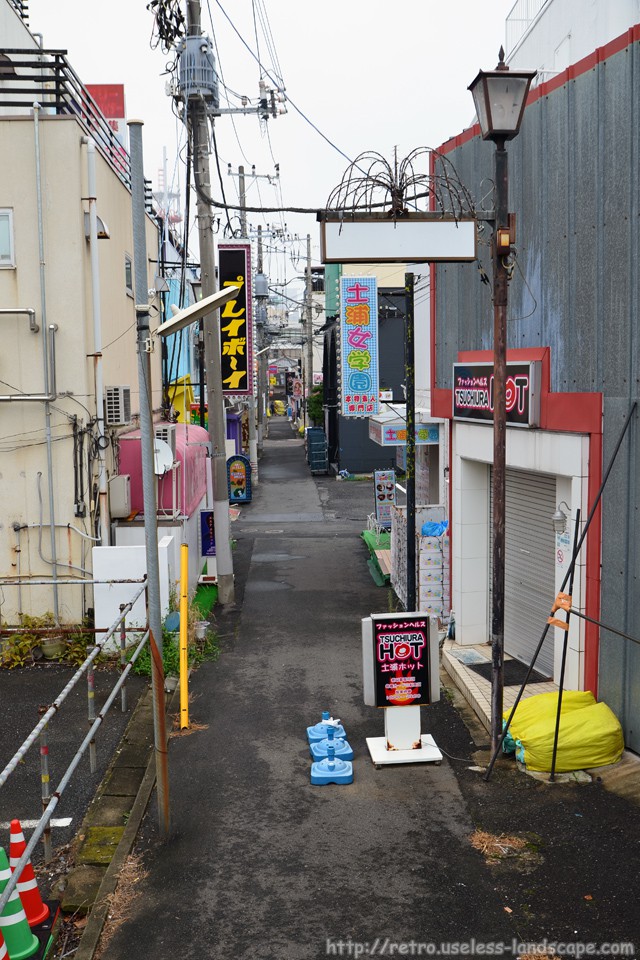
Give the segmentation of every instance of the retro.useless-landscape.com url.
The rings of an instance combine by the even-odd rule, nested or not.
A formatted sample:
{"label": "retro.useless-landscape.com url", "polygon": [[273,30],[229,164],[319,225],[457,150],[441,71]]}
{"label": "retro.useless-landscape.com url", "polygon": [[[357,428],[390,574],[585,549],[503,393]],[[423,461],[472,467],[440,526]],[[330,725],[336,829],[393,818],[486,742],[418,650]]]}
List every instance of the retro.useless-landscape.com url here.
{"label": "retro.useless-landscape.com url", "polygon": [[588,957],[623,957],[632,960],[636,959],[635,944],[628,942],[568,942],[545,940],[531,943],[516,941],[477,941],[473,939],[465,941],[433,942],[409,940],[405,941],[396,941],[389,938],[376,938],[371,941],[357,941],[349,939],[326,939],[326,956],[355,958],[377,956],[387,957],[416,956],[447,957],[451,956],[488,957],[509,956],[513,957],[552,956],[577,958]]}

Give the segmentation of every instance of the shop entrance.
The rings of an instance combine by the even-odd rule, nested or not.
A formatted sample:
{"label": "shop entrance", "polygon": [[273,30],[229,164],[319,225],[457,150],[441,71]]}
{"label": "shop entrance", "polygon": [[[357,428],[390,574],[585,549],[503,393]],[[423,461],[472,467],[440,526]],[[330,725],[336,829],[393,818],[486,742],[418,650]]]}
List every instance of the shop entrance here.
{"label": "shop entrance", "polygon": [[[556,480],[553,476],[507,469],[505,480],[506,489],[505,512],[505,612],[504,631],[505,653],[529,665],[545,626],[555,595],[554,534],[551,519],[556,505]],[[535,669],[544,676],[553,677],[554,653],[553,630],[549,632],[536,661]],[[492,516],[491,472],[490,468],[489,585],[491,589],[491,540]]]}

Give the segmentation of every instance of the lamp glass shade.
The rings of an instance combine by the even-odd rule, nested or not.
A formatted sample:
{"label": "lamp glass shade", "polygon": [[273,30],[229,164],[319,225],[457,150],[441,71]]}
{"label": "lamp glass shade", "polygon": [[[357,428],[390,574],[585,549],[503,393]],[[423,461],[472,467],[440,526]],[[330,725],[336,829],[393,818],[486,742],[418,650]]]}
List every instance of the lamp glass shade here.
{"label": "lamp glass shade", "polygon": [[567,517],[560,507],[558,507],[552,517],[553,526],[556,533],[563,533],[566,529]]}
{"label": "lamp glass shade", "polygon": [[492,71],[481,71],[469,87],[472,94],[483,139],[498,140],[511,140],[518,134],[529,88],[536,71],[511,71],[507,69]]}

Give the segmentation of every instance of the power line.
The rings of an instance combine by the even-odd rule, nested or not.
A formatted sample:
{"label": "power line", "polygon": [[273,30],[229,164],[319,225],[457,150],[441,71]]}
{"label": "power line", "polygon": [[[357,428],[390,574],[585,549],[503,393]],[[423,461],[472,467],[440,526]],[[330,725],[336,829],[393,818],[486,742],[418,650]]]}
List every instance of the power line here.
{"label": "power line", "polygon": [[[287,94],[286,99],[305,122],[309,124],[315,132],[345,159],[351,165],[355,162],[343,151],[325,134],[311,120],[297,105]],[[215,0],[218,6],[234,31],[242,43],[264,72],[265,76],[273,83],[276,88],[281,89],[281,85],[270,73],[261,62],[259,58],[242,36],[229,16],[219,0]],[[303,213],[314,212],[309,210],[304,210],[288,209],[287,212],[298,212]],[[274,210],[267,212],[278,212]]]}

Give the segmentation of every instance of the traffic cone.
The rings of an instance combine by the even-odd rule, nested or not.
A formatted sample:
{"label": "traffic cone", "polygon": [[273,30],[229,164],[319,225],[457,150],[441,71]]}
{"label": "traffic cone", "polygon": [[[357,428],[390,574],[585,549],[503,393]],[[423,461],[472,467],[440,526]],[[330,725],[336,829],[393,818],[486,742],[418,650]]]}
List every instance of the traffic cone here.
{"label": "traffic cone", "polygon": [[[31,932],[18,892],[14,890],[4,910],[0,916],[0,933],[3,935],[10,960],[25,960],[37,952],[40,946],[38,938]],[[5,851],[0,846],[0,896],[2,895],[11,876],[11,872]]]}
{"label": "traffic cone", "polygon": [[[17,888],[30,928],[43,922],[49,915],[49,908],[42,900],[30,859],[25,866],[17,884]],[[26,848],[26,843],[19,819],[13,819],[10,825],[10,867],[13,872]]]}

